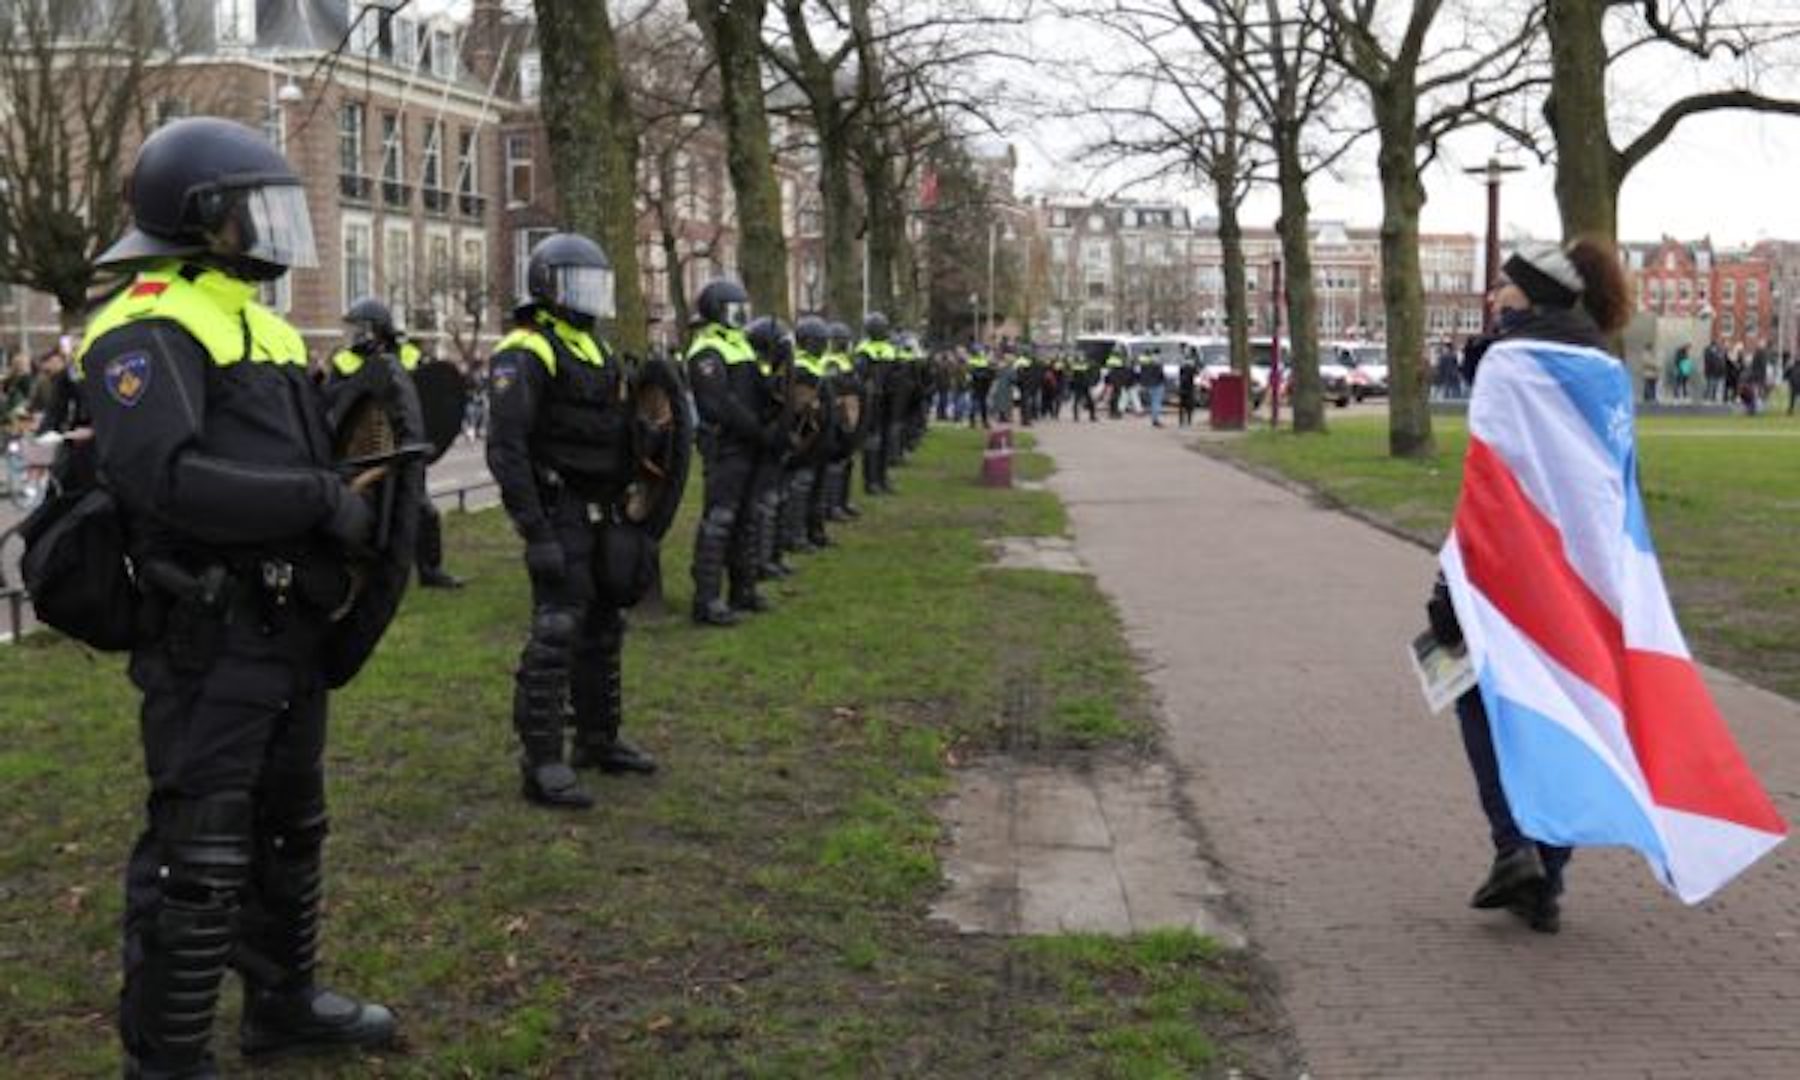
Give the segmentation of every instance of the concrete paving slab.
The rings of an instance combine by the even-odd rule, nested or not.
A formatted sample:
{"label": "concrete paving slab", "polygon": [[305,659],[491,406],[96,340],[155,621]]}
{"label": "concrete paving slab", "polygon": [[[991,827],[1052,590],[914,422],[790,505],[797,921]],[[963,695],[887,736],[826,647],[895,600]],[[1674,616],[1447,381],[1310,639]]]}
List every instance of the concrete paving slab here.
{"label": "concrete paving slab", "polygon": [[1076,552],[1073,541],[1066,537],[1031,536],[1021,537],[997,538],[986,542],[996,558],[991,568],[1002,569],[1028,569],[1071,574],[1085,574],[1089,571]]}
{"label": "concrete paving slab", "polygon": [[1178,806],[1173,776],[1156,763],[1114,762],[1094,769],[1068,768],[998,759],[958,772],[956,790],[940,810],[950,838],[944,860],[947,888],[932,910],[964,931],[1013,935],[1084,931],[1123,934],[1162,928],[1186,928],[1211,935],[1228,947],[1241,945],[1244,936],[1222,908],[1223,890],[1199,855],[1197,843]]}
{"label": "concrete paving slab", "polygon": [[[1427,714],[1400,648],[1423,624],[1422,603],[1434,569],[1432,554],[1190,450],[1187,439],[1156,438],[1137,424],[1042,424],[1033,430],[1058,467],[1049,484],[1066,502],[1079,555],[1116,605],[1160,699],[1183,797],[1202,823],[1226,885],[1247,913],[1251,938],[1272,966],[1313,1077],[1800,1076],[1800,856],[1787,844],[1707,904],[1690,910],[1659,888],[1635,854],[1584,849],[1572,865],[1562,935],[1534,935],[1503,913],[1471,912],[1465,903],[1488,866],[1487,838],[1453,720]],[[1800,706],[1720,672],[1706,672],[1721,709],[1787,820],[1800,819]]]}

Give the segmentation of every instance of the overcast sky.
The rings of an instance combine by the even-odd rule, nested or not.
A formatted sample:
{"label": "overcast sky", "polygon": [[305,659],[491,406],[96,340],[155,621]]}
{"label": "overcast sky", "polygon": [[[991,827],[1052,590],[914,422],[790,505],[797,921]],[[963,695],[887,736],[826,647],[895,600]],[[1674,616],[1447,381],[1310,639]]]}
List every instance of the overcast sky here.
{"label": "overcast sky", "polygon": [[[1687,240],[1710,236],[1717,246],[1743,246],[1765,237],[1800,238],[1800,118],[1722,113],[1689,120],[1628,178],[1622,195],[1620,229],[1623,240],[1655,240],[1666,234]],[[1071,121],[1018,119],[1007,134],[1021,155],[1020,186],[1024,193],[1069,189],[1105,195],[1125,180],[1120,171],[1099,175],[1074,160],[1093,129]],[[1461,170],[1482,165],[1499,145],[1493,135],[1471,133],[1460,139],[1427,175],[1428,201],[1421,226],[1427,231],[1485,233],[1485,184]],[[1719,72],[1705,73],[1691,61],[1651,52],[1610,79],[1619,134],[1638,130],[1676,93],[1719,84]],[[1115,47],[1087,28],[1040,19],[1020,44],[1038,61],[1022,72],[1015,64],[1003,77],[1067,101],[1073,60]],[[1502,156],[1529,169],[1507,177],[1502,195],[1502,237],[1560,235],[1551,168],[1535,166],[1529,156],[1515,151]],[[1382,213],[1370,141],[1368,148],[1347,163],[1343,180],[1320,179],[1309,192],[1315,217],[1374,226]],[[1251,197],[1245,223],[1272,225],[1279,201],[1266,191]],[[1202,214],[1210,211],[1210,196],[1200,190],[1169,187],[1143,193],[1178,198]],[[416,11],[466,13],[468,0],[413,0]],[[1735,0],[1740,5],[1768,4],[1772,12],[1790,16],[1800,0]],[[1766,86],[1800,94],[1800,53],[1783,84]],[[1512,0],[1469,0],[1491,13]],[[510,7],[529,8],[529,0],[508,0]],[[924,7],[934,0],[903,0]]]}

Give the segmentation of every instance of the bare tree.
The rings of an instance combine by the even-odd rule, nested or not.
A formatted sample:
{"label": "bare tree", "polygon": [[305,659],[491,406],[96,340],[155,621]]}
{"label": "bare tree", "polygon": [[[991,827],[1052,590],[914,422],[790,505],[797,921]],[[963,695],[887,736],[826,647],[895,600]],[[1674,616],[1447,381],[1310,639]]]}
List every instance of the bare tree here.
{"label": "bare tree", "polygon": [[173,78],[172,60],[182,39],[181,27],[170,23],[157,0],[116,0],[110,5],[42,0],[0,0],[0,273],[0,279],[54,296],[65,330],[81,323],[96,279],[94,259],[125,230],[128,210],[119,194],[133,152],[153,123],[148,105]]}
{"label": "bare tree", "polygon": [[[1544,0],[1554,83],[1543,109],[1556,143],[1558,202],[1565,236],[1592,233],[1611,239],[1616,238],[1618,195],[1630,172],[1668,139],[1680,124],[1693,117],[1724,109],[1800,115],[1800,99],[1767,95],[1758,86],[1759,77],[1779,60],[1790,66],[1796,57],[1774,53],[1800,36],[1800,20],[1789,5],[1776,6],[1759,0]],[[1670,52],[1700,61],[1718,60],[1733,69],[1715,88],[1682,96],[1664,105],[1649,125],[1622,146],[1618,145],[1607,87],[1615,62],[1642,49]],[[1612,43],[1606,31],[1609,19],[1616,25]]]}
{"label": "bare tree", "polygon": [[1098,82],[1080,105],[1083,112],[1100,118],[1107,132],[1084,149],[1087,159],[1135,165],[1130,184],[1151,183],[1177,177],[1200,179],[1213,194],[1225,287],[1226,322],[1234,371],[1249,374],[1248,292],[1240,215],[1243,202],[1255,182],[1267,176],[1267,162],[1244,127],[1247,118],[1242,79],[1221,75],[1220,63],[1242,63],[1249,31],[1219,8],[1206,13],[1223,48],[1210,52],[1196,44],[1179,14],[1168,7],[1118,1],[1106,9],[1081,14],[1119,40],[1126,49],[1119,62],[1097,65]]}
{"label": "bare tree", "polygon": [[[1429,456],[1434,449],[1428,400],[1428,365],[1425,357],[1423,288],[1419,252],[1419,216],[1427,197],[1420,172],[1436,155],[1439,140],[1454,131],[1480,122],[1510,129],[1499,107],[1531,87],[1547,82],[1544,72],[1529,61],[1541,30],[1540,11],[1527,9],[1515,18],[1497,18],[1493,4],[1457,20],[1448,45],[1432,40],[1444,7],[1444,0],[1413,0],[1404,24],[1397,23],[1393,5],[1377,0],[1326,0],[1340,40],[1339,62],[1367,90],[1379,139],[1378,168],[1382,186],[1381,275],[1390,376],[1389,453],[1402,457]],[[1390,43],[1383,30],[1391,24],[1399,27],[1398,39]]]}
{"label": "bare tree", "polygon": [[783,229],[781,188],[776,178],[762,67],[762,42],[767,0],[687,0],[689,14],[705,36],[719,75],[721,104],[726,128],[728,165],[739,215],[739,263],[746,288],[759,310],[787,318],[791,313],[788,280],[787,247]]}
{"label": "bare tree", "polygon": [[[1218,66],[1220,76],[1237,82],[1258,119],[1274,162],[1281,207],[1277,228],[1282,246],[1293,377],[1294,430],[1301,432],[1325,430],[1322,391],[1318,369],[1317,311],[1310,245],[1310,204],[1307,192],[1310,177],[1329,168],[1355,144],[1357,131],[1333,131],[1330,124],[1344,76],[1329,58],[1335,47],[1323,0],[1174,0],[1173,7],[1192,36]],[[1233,45],[1244,46],[1234,59]]]}
{"label": "bare tree", "polygon": [[637,126],[607,0],[535,0],[544,87],[540,105],[564,216],[571,227],[600,240],[613,264],[617,293],[616,344],[627,352],[642,355],[647,349],[647,320],[637,256],[637,218],[634,194],[637,166]]}

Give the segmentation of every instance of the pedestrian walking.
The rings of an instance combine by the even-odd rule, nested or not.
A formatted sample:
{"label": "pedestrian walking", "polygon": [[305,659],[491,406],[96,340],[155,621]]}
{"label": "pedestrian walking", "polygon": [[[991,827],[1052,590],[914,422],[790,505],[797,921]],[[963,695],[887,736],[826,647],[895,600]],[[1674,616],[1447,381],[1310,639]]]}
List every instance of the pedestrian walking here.
{"label": "pedestrian walking", "polygon": [[1658,396],[1658,385],[1662,370],[1661,363],[1657,360],[1653,344],[1647,343],[1642,347],[1638,366],[1643,388],[1642,401],[1646,404],[1655,404]]}

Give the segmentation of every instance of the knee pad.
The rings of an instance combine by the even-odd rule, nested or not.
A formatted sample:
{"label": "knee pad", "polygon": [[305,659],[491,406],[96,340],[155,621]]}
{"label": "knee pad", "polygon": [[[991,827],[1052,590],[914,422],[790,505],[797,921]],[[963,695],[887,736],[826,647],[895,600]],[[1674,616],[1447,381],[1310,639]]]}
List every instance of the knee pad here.
{"label": "knee pad", "polygon": [[326,810],[323,773],[317,769],[303,772],[283,773],[267,777],[260,808],[261,839],[278,858],[293,859],[310,856],[321,849],[329,830],[329,820]]}
{"label": "knee pad", "polygon": [[573,641],[578,623],[578,615],[574,609],[560,605],[542,605],[534,610],[531,628],[533,646],[556,650],[566,649]]}
{"label": "knee pad", "polygon": [[715,535],[728,535],[735,524],[737,517],[737,513],[734,507],[724,504],[718,504],[707,507],[701,520],[701,528]]}
{"label": "knee pad", "polygon": [[191,904],[205,904],[216,899],[235,900],[249,881],[253,854],[254,807],[249,791],[233,790],[195,798],[168,798],[159,801],[152,813],[153,827],[160,850],[162,891],[164,896]]}

